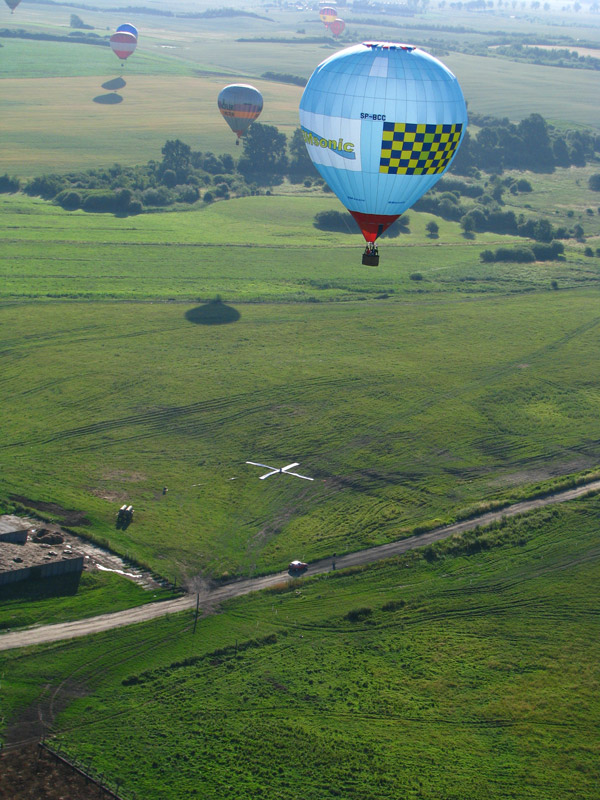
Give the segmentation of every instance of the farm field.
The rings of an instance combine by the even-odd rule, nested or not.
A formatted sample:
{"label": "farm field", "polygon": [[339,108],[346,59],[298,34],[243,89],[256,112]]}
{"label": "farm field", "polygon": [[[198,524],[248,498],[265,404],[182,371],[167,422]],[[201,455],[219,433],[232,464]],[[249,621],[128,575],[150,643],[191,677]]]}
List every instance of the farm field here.
{"label": "farm field", "polygon": [[[26,177],[47,172],[118,163],[130,165],[156,157],[166,138],[183,138],[200,151],[236,153],[234,138],[225,134],[223,122],[216,111],[216,96],[226,82],[253,82],[265,95],[264,123],[275,125],[290,136],[298,125],[297,109],[302,87],[260,80],[262,73],[283,71],[307,79],[317,64],[340,48],[364,39],[390,38],[383,19],[380,25],[355,24],[342,43],[302,43],[302,37],[323,37],[323,26],[304,12],[296,14],[274,12],[272,21],[247,18],[186,20],[139,17],[134,20],[143,32],[139,48],[122,71],[127,85],[116,92],[101,86],[122,73],[118,62],[109,48],[72,43],[3,39],[0,69],[5,145],[0,168]],[[520,120],[535,110],[557,125],[600,127],[600,113],[596,101],[597,77],[592,70],[561,69],[454,51],[458,41],[484,40],[485,27],[473,14],[454,23],[468,22],[469,33],[436,30],[443,22],[433,14],[420,31],[416,19],[407,23],[407,29],[398,28],[398,36],[407,33],[416,45],[446,40],[443,59],[459,78],[472,112]],[[45,26],[39,11],[19,23],[31,32],[43,30],[63,35],[69,31],[65,12],[49,10]],[[99,12],[86,15],[103,35],[114,21],[114,14]],[[517,28],[521,33],[531,27],[527,20],[495,20],[491,30]],[[236,40],[265,38],[300,39],[299,43]],[[600,29],[588,28],[585,41],[600,39]]]}
{"label": "farm field", "polygon": [[[274,196],[248,197],[178,210],[127,217],[66,211],[38,198],[2,195],[0,201],[3,218],[0,297],[10,300],[59,298],[177,300],[205,302],[219,295],[227,302],[322,301],[377,298],[384,294],[407,298],[450,293],[468,295],[547,290],[555,279],[561,288],[597,287],[600,275],[597,257],[584,256],[582,243],[567,241],[566,257],[562,261],[519,265],[507,263],[480,264],[480,253],[486,248],[523,243],[523,238],[484,233],[466,239],[459,224],[412,211],[408,212],[409,232],[381,242],[383,258],[377,270],[365,270],[360,261],[361,237],[354,226],[346,234],[320,230],[313,226],[315,213],[341,208],[338,200],[314,188],[292,187],[288,184],[273,189]],[[600,245],[600,215],[594,212],[595,193],[585,188],[593,168],[561,170],[550,176],[530,176],[536,190],[517,200],[507,193],[506,208],[549,216],[554,225],[582,223],[592,246]],[[426,224],[433,219],[439,220],[440,233],[437,239],[427,237]],[[560,186],[560,201],[555,203],[554,185]],[[423,280],[410,280],[417,273]]]}
{"label": "farm field", "polygon": [[[25,176],[90,168],[99,164],[139,164],[152,159],[161,160],[160,151],[166,139],[181,138],[197,150],[236,153],[235,136],[224,130],[224,122],[216,110],[216,98],[224,83],[223,77],[179,76],[175,82],[165,75],[124,75],[126,86],[115,93],[101,86],[117,77],[105,68],[92,77],[45,78],[27,81],[11,78],[2,81],[3,103],[10,107],[10,125],[7,131],[0,169]],[[301,93],[300,87],[255,80],[269,105],[261,120],[266,124],[276,124],[291,135],[298,124],[297,107]],[[100,101],[116,95],[124,100],[116,105]],[[227,82],[239,82],[243,77],[232,74]],[[105,49],[81,46],[86,52]],[[65,92],[69,97],[69,104],[64,104]],[[68,49],[77,45],[63,45]]]}
{"label": "farm field", "polygon": [[122,783],[122,792],[135,790],[151,800],[198,796],[247,798],[268,795],[294,800],[301,784],[304,798],[450,798],[569,797],[594,800],[599,778],[597,755],[598,673],[597,603],[599,499],[595,497],[560,506],[378,565],[345,574],[337,573],[228,603],[220,615],[203,618],[194,637],[190,613],[84,640],[6,654],[4,687],[9,715],[24,707],[38,711],[66,751]]}
{"label": "farm field", "polygon": [[[497,296],[369,300],[338,303],[224,304],[222,324],[212,324],[205,305],[150,303],[8,303],[1,310],[4,327],[2,384],[4,400],[2,495],[28,498],[27,506],[50,500],[67,509],[85,510],[91,523],[81,531],[173,579],[197,572],[247,574],[281,568],[294,556],[306,560],[400,538],[422,523],[451,519],[476,502],[514,496],[521,486],[595,466],[598,461],[598,390],[591,380],[597,355],[598,291],[594,289]],[[281,464],[296,460],[318,481],[313,484],[276,478],[262,484],[246,459]],[[113,529],[115,509],[125,501],[136,505],[136,521],[124,532]]]}
{"label": "farm field", "polygon": [[[506,185],[498,208],[567,228],[564,254],[554,261],[482,263],[482,250],[528,245],[530,240],[493,233],[464,233],[459,223],[409,210],[408,230],[381,242],[380,268],[361,266],[362,236],[316,229],[315,214],[342,207],[313,180],[261,187],[261,195],[156,208],[151,198],[129,216],[71,211],[25,194],[0,194],[0,388],[0,511],[45,515],[188,590],[284,569],[292,558],[310,561],[393,541],[599,475],[600,458],[600,195],[587,182],[600,168],[591,146],[586,167],[502,174],[528,180],[533,191]],[[289,583],[203,611],[195,634],[192,611],[82,639],[4,653],[0,662],[0,742],[20,742],[44,730],[70,754],[122,786],[123,799],[300,800],[567,800],[598,800],[599,495],[514,518],[378,564]],[[112,0],[92,8],[22,3],[2,24],[34,34],[68,35],[73,10],[102,37],[126,19],[140,28],[139,48],[122,69],[109,47],[0,37],[1,173],[28,177],[158,161],[166,140],[180,139],[202,153],[242,155],[216,107],[217,92],[227,83],[251,82],[266,98],[260,122],[294,135],[302,86],[261,78],[268,71],[307,79],[317,64],[343,46],[376,38],[412,42],[441,57],[462,84],[470,113],[519,120],[537,111],[558,128],[600,131],[597,71],[512,62],[488,49],[503,41],[552,41],[594,49],[600,42],[597,13],[520,8],[476,13],[435,7],[406,18],[344,8],[348,26],[342,41],[301,41],[326,34],[314,11],[235,3],[258,17],[190,18],[114,10]],[[145,591],[115,574],[85,572],[76,588],[50,582],[0,590],[0,630],[77,619],[172,597],[167,590]],[[249,460],[280,466],[295,461],[313,483],[278,474],[263,482]],[[174,13],[213,10],[211,0],[169,0]],[[115,528],[116,511],[124,502],[135,506],[134,522],[125,530]],[[484,172],[476,178],[492,205],[502,187]],[[193,176],[202,191],[222,189],[211,171]],[[21,800],[3,780],[0,760],[0,796]]]}

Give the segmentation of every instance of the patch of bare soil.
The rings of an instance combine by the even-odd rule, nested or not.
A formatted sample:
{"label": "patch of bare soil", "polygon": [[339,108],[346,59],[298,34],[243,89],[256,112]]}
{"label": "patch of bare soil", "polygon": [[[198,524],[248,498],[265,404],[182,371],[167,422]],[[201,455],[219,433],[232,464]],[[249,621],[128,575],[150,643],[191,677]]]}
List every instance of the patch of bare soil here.
{"label": "patch of bare soil", "polygon": [[112,470],[103,474],[102,479],[105,480],[112,480],[116,479],[127,482],[139,482],[146,479],[146,475],[141,472],[137,471],[130,472],[122,470]]}
{"label": "patch of bare soil", "polygon": [[66,509],[57,504],[48,502],[33,500],[20,495],[13,494],[9,496],[11,500],[29,508],[44,512],[48,512],[58,517],[63,525],[76,526],[83,526],[91,524],[83,512],[71,509]]}
{"label": "patch of bare soil", "polygon": [[91,797],[101,796],[96,787],[66,765],[56,760],[35,745],[29,745],[19,749],[8,751],[0,757],[0,800],[87,800]]}
{"label": "patch of bare soil", "polygon": [[596,462],[592,458],[586,457],[581,457],[567,462],[535,466],[518,472],[500,476],[489,482],[491,486],[505,487],[506,486],[517,486],[536,483],[580,471],[594,466]]}

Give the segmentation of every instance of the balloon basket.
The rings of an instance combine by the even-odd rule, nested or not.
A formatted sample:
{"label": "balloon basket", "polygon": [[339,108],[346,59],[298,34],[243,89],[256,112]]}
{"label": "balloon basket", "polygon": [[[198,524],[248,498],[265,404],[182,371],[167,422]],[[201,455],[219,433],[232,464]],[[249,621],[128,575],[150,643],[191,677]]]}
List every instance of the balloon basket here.
{"label": "balloon basket", "polygon": [[379,266],[379,255],[372,255],[364,253],[362,257],[362,264],[368,266]]}

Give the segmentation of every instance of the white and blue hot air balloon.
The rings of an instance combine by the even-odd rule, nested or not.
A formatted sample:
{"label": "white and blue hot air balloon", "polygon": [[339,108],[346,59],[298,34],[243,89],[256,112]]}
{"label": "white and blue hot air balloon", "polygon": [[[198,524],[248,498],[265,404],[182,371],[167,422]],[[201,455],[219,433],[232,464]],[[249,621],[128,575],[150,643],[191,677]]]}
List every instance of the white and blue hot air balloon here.
{"label": "white and blue hot air balloon", "polygon": [[308,82],[300,101],[300,122],[308,152],[317,170],[357,222],[367,242],[366,255],[376,253],[373,244],[379,235],[436,183],[451,164],[467,127],[466,104],[457,79],[439,60],[411,45],[382,42],[366,42],[338,52],[319,65]]}

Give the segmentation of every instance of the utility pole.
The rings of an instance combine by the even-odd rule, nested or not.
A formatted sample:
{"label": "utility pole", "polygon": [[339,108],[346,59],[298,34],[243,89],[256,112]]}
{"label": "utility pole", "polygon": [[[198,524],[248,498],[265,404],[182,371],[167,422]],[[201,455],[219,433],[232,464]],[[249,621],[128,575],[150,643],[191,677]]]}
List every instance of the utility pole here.
{"label": "utility pole", "polygon": [[197,599],[194,624],[193,630],[193,634],[195,634],[198,617],[199,609],[199,591],[197,594]]}

